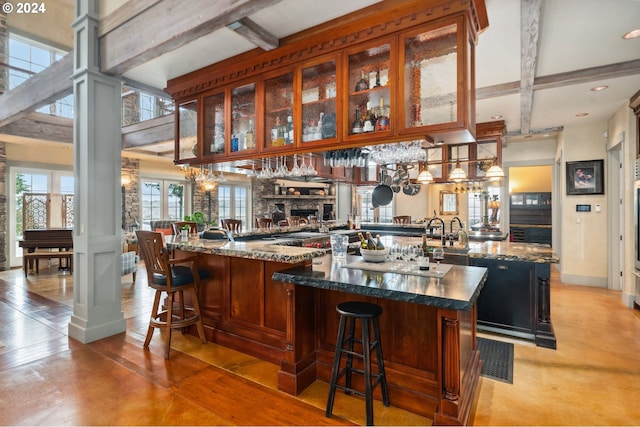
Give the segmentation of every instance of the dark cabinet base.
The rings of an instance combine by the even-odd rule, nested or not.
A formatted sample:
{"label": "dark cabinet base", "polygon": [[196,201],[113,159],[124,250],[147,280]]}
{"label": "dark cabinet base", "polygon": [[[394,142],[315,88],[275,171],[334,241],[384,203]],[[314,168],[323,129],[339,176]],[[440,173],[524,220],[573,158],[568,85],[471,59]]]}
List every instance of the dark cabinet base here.
{"label": "dark cabinet base", "polygon": [[549,264],[518,261],[501,260],[478,258],[470,258],[470,265],[488,268],[488,279],[478,298],[478,329],[509,335],[534,341],[538,346],[555,349],[557,344],[550,316],[550,289],[549,285],[550,269]]}

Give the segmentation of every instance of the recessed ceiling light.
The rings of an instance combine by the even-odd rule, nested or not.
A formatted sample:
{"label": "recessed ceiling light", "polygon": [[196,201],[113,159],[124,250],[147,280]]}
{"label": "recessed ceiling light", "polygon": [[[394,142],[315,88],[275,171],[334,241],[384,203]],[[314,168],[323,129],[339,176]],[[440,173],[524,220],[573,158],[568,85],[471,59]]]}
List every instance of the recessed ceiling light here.
{"label": "recessed ceiling light", "polygon": [[629,40],[627,39],[632,39],[640,37],[640,29],[635,29],[623,35],[623,39]]}
{"label": "recessed ceiling light", "polygon": [[581,113],[577,113],[576,116],[577,117],[583,117],[589,115],[589,113],[584,113],[585,112]]}
{"label": "recessed ceiling light", "polygon": [[593,91],[602,91],[608,89],[608,86],[606,85],[599,85],[601,86],[596,86],[591,88],[590,90]]}
{"label": "recessed ceiling light", "polygon": [[491,116],[491,119],[495,120],[500,119],[504,116],[497,114],[499,115],[495,115]]}

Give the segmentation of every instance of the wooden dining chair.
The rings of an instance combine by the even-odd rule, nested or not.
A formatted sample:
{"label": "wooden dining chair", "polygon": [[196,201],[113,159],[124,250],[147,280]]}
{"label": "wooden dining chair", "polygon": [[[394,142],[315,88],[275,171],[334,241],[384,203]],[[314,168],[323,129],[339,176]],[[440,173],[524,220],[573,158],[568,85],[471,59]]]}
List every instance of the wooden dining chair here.
{"label": "wooden dining chair", "polygon": [[180,235],[182,230],[184,226],[189,226],[189,234],[194,234],[198,233],[197,223],[196,222],[186,221],[179,221],[181,222],[176,222],[172,223],[172,226],[174,235]]}
{"label": "wooden dining chair", "polygon": [[[145,265],[149,287],[156,289],[148,329],[143,348],[148,348],[155,328],[162,328],[166,330],[165,353],[164,358],[169,360],[171,335],[172,329],[183,329],[195,323],[200,338],[203,344],[206,342],[200,311],[198,299],[198,291],[201,279],[209,278],[209,271],[198,269],[198,255],[177,259],[170,258],[170,251],[164,246],[164,237],[162,233],[149,231],[136,231],[139,250]],[[185,307],[184,300],[184,291],[190,292],[192,307]],[[163,293],[166,293],[167,298],[164,302],[166,309],[160,311],[160,306]],[[176,302],[175,293],[179,294],[177,311],[175,306]]]}
{"label": "wooden dining chair", "polygon": [[242,230],[242,222],[241,220],[231,219],[223,219],[222,222],[223,227],[233,234],[239,234]]}
{"label": "wooden dining chair", "polygon": [[284,219],[286,220],[281,220],[277,223],[279,227],[288,227],[289,225],[289,224],[288,220]]}
{"label": "wooden dining chair", "polygon": [[270,218],[256,218],[256,224],[258,228],[271,228],[273,224],[273,220]]}
{"label": "wooden dining chair", "polygon": [[299,226],[300,224],[300,216],[289,216],[287,219],[289,226]]}
{"label": "wooden dining chair", "polygon": [[392,219],[392,223],[395,224],[411,224],[411,216],[394,216]]}

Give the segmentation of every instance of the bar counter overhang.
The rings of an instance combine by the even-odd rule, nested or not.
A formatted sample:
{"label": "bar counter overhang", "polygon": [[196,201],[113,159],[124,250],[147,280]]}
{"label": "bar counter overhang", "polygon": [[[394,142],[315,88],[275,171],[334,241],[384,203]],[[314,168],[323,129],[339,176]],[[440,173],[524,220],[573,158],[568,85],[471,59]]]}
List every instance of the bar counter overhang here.
{"label": "bar counter overhang", "polygon": [[[487,277],[487,270],[481,267],[455,266],[441,279],[393,273],[385,273],[343,268],[322,250],[272,245],[261,242],[207,242],[197,239],[167,242],[177,257],[198,252],[200,256],[200,267],[210,270],[211,277],[201,283],[199,294],[201,310],[208,340],[255,356],[279,365],[278,388],[295,396],[317,379],[329,382],[339,317],[335,309],[338,303],[349,300],[371,301],[382,306],[381,336],[391,404],[433,419],[435,424],[462,425],[468,422],[481,367],[476,341],[476,301]],[[379,390],[373,397],[380,399]]]}

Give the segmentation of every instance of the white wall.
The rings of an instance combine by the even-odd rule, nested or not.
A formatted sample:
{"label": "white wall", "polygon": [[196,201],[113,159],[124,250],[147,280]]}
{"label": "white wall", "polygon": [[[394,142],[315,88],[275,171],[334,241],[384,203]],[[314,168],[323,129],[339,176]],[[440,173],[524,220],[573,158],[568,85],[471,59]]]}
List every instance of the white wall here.
{"label": "white wall", "polygon": [[[559,255],[562,262],[561,280],[565,283],[607,287],[607,264],[608,260],[607,235],[607,227],[608,213],[606,199],[606,195],[566,195],[566,182],[564,174],[561,178],[561,201],[563,208],[560,227],[561,231],[562,247]],[[606,140],[601,134],[607,126],[605,121],[579,126],[565,127],[563,134],[564,140],[562,170],[568,161],[583,161],[605,159],[605,177],[607,168]],[[588,204],[592,205],[592,211],[587,213],[576,212],[576,204]],[[595,204],[599,204],[603,207],[601,212],[595,212]]]}
{"label": "white wall", "polygon": [[634,210],[634,176],[635,142],[637,138],[637,132],[634,115],[628,104],[623,104],[608,122],[609,145],[615,144],[620,138],[624,138],[623,146],[624,178],[623,186],[624,202],[624,258],[622,299],[628,307],[632,307],[635,290],[635,278],[633,274],[635,267]]}

